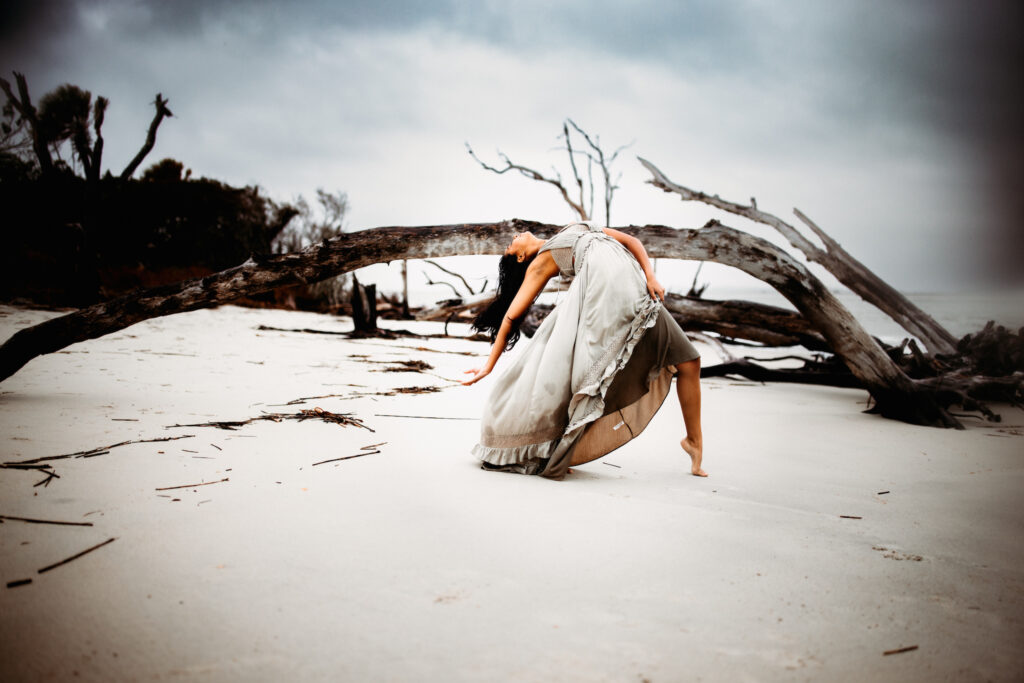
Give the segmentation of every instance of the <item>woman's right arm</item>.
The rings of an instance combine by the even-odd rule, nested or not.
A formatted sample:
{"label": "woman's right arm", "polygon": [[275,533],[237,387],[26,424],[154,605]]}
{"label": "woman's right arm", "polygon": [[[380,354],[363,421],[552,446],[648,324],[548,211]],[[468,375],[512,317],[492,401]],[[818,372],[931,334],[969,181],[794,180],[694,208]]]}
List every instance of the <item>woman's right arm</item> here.
{"label": "woman's right arm", "polygon": [[474,377],[461,383],[468,386],[480,380],[492,371],[498,359],[505,349],[512,322],[525,314],[528,309],[550,279],[558,273],[558,268],[549,252],[543,252],[536,257],[527,270],[525,277],[498,330],[487,361],[483,368],[467,371],[467,373],[474,373]]}

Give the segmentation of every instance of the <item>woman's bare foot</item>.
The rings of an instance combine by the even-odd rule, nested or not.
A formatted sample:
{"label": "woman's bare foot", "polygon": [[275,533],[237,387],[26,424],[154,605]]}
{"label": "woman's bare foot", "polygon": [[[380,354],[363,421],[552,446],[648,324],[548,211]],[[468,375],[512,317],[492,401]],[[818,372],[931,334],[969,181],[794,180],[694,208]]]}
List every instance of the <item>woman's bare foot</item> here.
{"label": "woman's bare foot", "polygon": [[691,457],[691,473],[695,476],[706,477],[709,475],[701,468],[702,458],[702,446],[695,443],[688,438],[684,438],[680,443],[681,447]]}

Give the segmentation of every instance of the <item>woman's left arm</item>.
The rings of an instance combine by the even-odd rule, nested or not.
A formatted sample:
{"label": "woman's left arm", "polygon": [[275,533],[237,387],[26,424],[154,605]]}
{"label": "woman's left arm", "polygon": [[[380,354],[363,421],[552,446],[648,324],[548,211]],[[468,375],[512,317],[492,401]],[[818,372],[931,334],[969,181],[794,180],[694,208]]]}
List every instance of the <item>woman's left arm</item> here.
{"label": "woman's left arm", "polygon": [[603,232],[620,243],[634,256],[644,272],[647,282],[647,288],[653,299],[664,301],[665,290],[657,280],[643,244],[635,237],[610,228],[604,228]]}

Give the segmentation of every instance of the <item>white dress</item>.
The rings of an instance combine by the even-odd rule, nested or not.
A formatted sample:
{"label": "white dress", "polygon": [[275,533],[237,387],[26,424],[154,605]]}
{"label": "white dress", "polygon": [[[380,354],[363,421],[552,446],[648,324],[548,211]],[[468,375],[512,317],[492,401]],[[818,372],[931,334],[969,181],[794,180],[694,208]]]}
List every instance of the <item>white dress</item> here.
{"label": "white dress", "polygon": [[570,465],[593,460],[626,443],[641,432],[666,397],[676,365],[700,356],[659,301],[653,300],[647,290],[645,275],[633,255],[602,229],[582,223],[569,224],[542,246],[541,251],[550,251],[563,277],[573,279],[564,297],[539,326],[525,350],[496,380],[482,417],[480,443],[472,449],[484,468],[562,478]]}

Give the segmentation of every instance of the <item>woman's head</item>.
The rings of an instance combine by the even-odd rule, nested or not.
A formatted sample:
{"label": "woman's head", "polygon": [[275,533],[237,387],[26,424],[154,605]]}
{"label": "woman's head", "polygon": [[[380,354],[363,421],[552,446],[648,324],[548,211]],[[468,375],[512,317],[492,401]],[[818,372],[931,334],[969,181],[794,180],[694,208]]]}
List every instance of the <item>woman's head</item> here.
{"label": "woman's head", "polygon": [[515,256],[519,264],[532,259],[536,254],[543,241],[538,239],[530,231],[525,231],[516,234],[507,248],[504,254]]}
{"label": "woman's head", "polygon": [[[491,304],[476,317],[472,325],[475,329],[489,336],[494,341],[504,318],[524,279],[527,270],[536,255],[525,256],[515,251],[516,241],[521,235],[517,235],[512,244],[500,260],[497,290],[495,298]],[[526,314],[511,322],[511,327],[506,343],[506,350],[513,348],[520,336],[519,327]]]}

